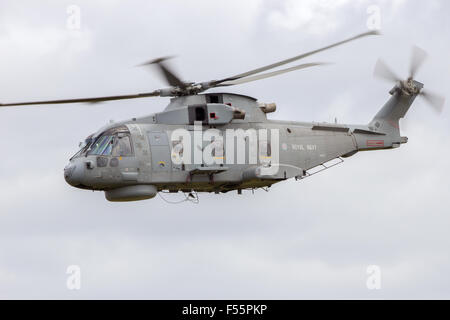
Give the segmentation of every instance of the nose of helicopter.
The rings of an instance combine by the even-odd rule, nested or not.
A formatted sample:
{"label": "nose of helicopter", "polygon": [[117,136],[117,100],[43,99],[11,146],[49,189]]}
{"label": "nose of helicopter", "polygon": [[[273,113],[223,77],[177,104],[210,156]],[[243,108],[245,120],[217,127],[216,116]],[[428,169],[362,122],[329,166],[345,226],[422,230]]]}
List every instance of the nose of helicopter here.
{"label": "nose of helicopter", "polygon": [[84,174],[84,169],[81,163],[76,163],[70,162],[64,169],[64,177],[67,183],[72,186],[75,187],[82,185],[82,181]]}

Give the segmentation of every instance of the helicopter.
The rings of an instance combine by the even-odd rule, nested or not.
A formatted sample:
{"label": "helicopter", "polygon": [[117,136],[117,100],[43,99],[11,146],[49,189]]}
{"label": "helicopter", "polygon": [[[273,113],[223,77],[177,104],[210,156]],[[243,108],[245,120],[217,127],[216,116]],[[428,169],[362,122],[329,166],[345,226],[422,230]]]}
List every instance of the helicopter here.
{"label": "helicopter", "polygon": [[274,184],[292,178],[300,180],[337,165],[358,152],[397,148],[406,143],[409,138],[400,135],[399,120],[404,117],[417,96],[423,96],[439,112],[443,109],[444,97],[423,90],[423,84],[413,79],[426,57],[426,52],[417,47],[413,47],[408,79],[402,80],[381,59],[376,63],[374,75],[394,83],[389,99],[368,124],[360,125],[348,125],[335,123],[270,120],[267,115],[276,111],[276,103],[263,103],[252,97],[228,92],[218,93],[204,93],[209,89],[242,84],[324,64],[317,62],[299,64],[285,69],[271,70],[358,39],[379,34],[379,31],[369,31],[333,44],[268,65],[226,78],[202,82],[184,82],[167,64],[168,57],[154,59],[141,65],[155,65],[171,87],[138,94],[0,104],[5,107],[50,104],[85,103],[98,103],[107,101],[154,97],[171,97],[170,102],[163,111],[141,117],[108,124],[86,138],[64,169],[64,178],[69,185],[77,188],[104,192],[107,200],[115,202],[144,200],[154,198],[157,194],[183,192],[188,201],[198,200],[197,192],[222,193],[234,191],[241,195],[243,190],[267,189]]}

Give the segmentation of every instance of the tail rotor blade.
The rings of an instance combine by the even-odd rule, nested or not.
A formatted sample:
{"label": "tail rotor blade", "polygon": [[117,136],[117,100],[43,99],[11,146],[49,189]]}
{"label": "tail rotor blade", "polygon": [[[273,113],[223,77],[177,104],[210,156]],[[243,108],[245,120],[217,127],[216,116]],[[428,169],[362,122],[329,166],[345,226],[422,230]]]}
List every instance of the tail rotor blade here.
{"label": "tail rotor blade", "polygon": [[401,81],[399,77],[391,70],[383,60],[379,59],[378,58],[374,71],[374,76],[391,82],[396,82]]}
{"label": "tail rotor blade", "polygon": [[426,59],[427,57],[427,53],[422,49],[416,46],[413,46],[412,51],[409,75],[411,79],[415,79],[414,78],[418,70]]}
{"label": "tail rotor blade", "polygon": [[445,99],[444,97],[432,92],[428,91],[423,91],[422,90],[421,95],[434,109],[437,113],[441,113],[443,109],[445,103]]}

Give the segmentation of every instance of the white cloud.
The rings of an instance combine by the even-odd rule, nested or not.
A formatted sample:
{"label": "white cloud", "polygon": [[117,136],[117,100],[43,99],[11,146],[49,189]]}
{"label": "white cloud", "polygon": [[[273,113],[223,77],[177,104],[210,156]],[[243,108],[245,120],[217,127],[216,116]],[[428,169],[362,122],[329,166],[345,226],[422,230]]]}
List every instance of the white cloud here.
{"label": "white cloud", "polygon": [[396,13],[404,4],[404,0],[385,1],[385,0],[378,1],[360,0],[304,0],[300,1],[296,0],[286,0],[281,2],[281,8],[271,10],[267,17],[269,24],[278,29],[283,29],[291,31],[296,30],[314,35],[325,35],[340,29],[351,21],[362,21],[361,28],[366,26],[365,22],[369,16],[366,10],[369,6],[379,6],[381,11],[381,17],[382,21],[386,18],[390,17]]}
{"label": "white cloud", "polygon": [[89,50],[91,46],[92,38],[92,32],[86,27],[80,30],[68,30],[62,23],[60,26],[52,25],[37,26],[24,21],[14,22],[14,20],[9,18],[4,21],[4,25],[0,34],[0,45],[9,49],[8,51],[13,51],[21,53],[26,53],[32,56],[33,59],[48,55],[63,50],[68,54],[77,54]]}
{"label": "white cloud", "polygon": [[304,32],[318,35],[327,33],[339,26],[342,21],[336,13],[349,3],[349,0],[334,0],[336,1],[323,0],[319,1],[315,0],[295,1],[297,0],[288,0],[283,2],[282,9],[280,10],[275,10],[268,15],[268,19],[269,23],[276,27],[288,29],[292,30],[296,29],[300,29]]}

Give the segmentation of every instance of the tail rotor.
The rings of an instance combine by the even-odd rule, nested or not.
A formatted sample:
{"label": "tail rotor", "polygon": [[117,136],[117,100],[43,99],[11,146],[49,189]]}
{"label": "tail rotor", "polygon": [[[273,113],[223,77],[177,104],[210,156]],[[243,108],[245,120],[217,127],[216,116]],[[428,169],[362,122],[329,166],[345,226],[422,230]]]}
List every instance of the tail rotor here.
{"label": "tail rotor", "polygon": [[427,53],[422,49],[413,45],[409,70],[409,77],[405,80],[401,80],[383,60],[379,59],[376,64],[374,71],[374,76],[387,81],[395,83],[395,87],[389,92],[392,94],[399,92],[406,95],[417,95],[422,96],[425,100],[436,112],[441,113],[445,103],[445,98],[440,95],[424,89],[422,84],[414,79],[417,73],[427,58]]}

